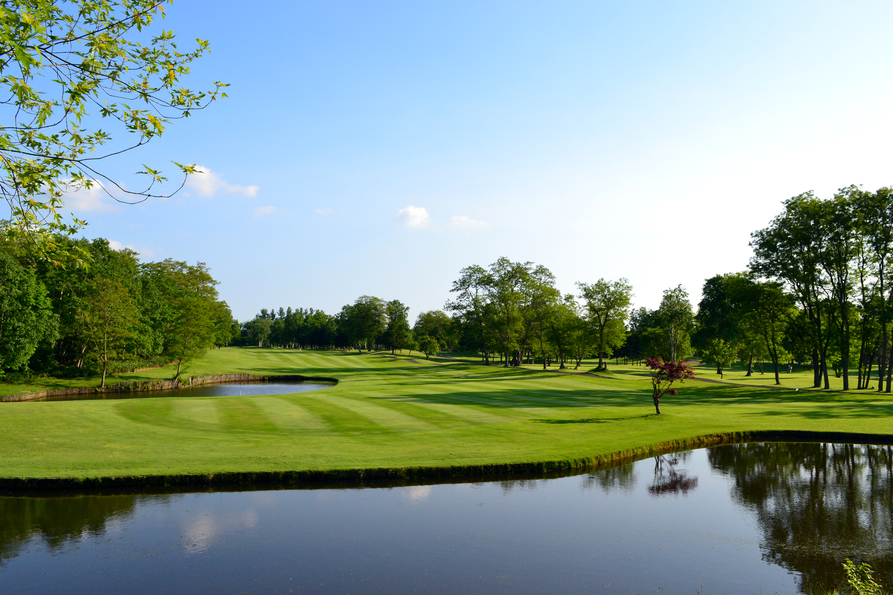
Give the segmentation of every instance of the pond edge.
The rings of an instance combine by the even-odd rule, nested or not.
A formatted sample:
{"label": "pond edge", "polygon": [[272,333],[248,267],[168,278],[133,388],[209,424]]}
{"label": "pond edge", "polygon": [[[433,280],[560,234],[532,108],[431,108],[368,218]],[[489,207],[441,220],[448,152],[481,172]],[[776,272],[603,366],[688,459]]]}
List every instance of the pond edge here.
{"label": "pond edge", "polygon": [[236,472],[132,476],[67,477],[45,478],[0,478],[0,491],[9,493],[40,492],[47,490],[79,493],[126,489],[186,491],[199,491],[212,488],[247,490],[262,488],[341,488],[392,487],[429,484],[561,477],[608,469],[653,456],[701,448],[749,442],[817,442],[849,444],[893,445],[893,435],[834,432],[789,431],[752,431],[721,433],[663,442],[585,458],[538,462],[426,467]]}
{"label": "pond edge", "polygon": [[85,387],[62,389],[54,389],[16,395],[9,395],[0,397],[0,402],[20,402],[37,401],[56,396],[97,394],[108,393],[160,391],[210,385],[244,382],[275,382],[280,381],[303,382],[324,382],[338,384],[338,379],[297,375],[264,375],[242,374],[222,374],[208,376],[186,377],[177,379],[124,382],[109,384],[104,388],[94,387]]}

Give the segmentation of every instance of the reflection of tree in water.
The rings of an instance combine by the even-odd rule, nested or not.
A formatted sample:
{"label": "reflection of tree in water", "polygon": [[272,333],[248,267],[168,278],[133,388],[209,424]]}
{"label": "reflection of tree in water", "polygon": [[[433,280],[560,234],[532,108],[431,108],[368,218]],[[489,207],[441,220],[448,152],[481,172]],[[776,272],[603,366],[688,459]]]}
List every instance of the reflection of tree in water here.
{"label": "reflection of tree in water", "polygon": [[745,444],[709,449],[708,456],[713,467],[734,479],[733,496],[738,503],[755,512],[765,540],[762,546],[764,558],[790,571],[800,573],[799,589],[807,593],[830,592],[844,587],[846,577],[841,565],[846,558],[870,563],[877,573],[876,578],[889,590],[893,583],[893,448],[886,446],[775,443],[771,444]]}
{"label": "reflection of tree in water", "polygon": [[648,487],[648,491],[655,496],[671,494],[680,494],[685,495],[698,486],[698,477],[688,477],[686,471],[676,468],[679,462],[688,458],[689,453],[679,453],[673,455],[655,457],[654,479],[652,485]]}
{"label": "reflection of tree in water", "polygon": [[631,464],[625,464],[620,466],[588,474],[582,477],[581,486],[582,491],[586,491],[597,487],[606,493],[618,490],[628,493],[633,491],[637,482],[637,478],[635,472],[635,465]]}
{"label": "reflection of tree in water", "polygon": [[110,519],[131,517],[135,504],[139,496],[127,495],[123,496],[62,496],[37,498],[25,497],[0,497],[0,567],[7,558],[13,557],[34,538],[40,539],[50,551],[60,550],[68,543],[83,536],[103,534]]}

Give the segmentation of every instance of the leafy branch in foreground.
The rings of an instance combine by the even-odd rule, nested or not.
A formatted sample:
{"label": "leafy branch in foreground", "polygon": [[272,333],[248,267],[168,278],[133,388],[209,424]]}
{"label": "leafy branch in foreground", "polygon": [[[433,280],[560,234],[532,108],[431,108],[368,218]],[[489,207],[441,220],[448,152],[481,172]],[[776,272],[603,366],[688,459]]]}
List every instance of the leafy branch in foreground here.
{"label": "leafy branch in foreground", "polygon": [[[143,30],[164,14],[164,0],[0,0],[0,193],[9,206],[13,224],[7,230],[30,237],[44,256],[52,253],[55,246],[52,233],[37,233],[42,231],[72,233],[86,223],[76,218],[67,223],[61,212],[64,193],[98,186],[114,200],[131,204],[172,194],[153,193],[156,186],[166,180],[162,172],[145,165],[137,173],[148,178],[141,190],[128,190],[100,170],[98,162],[140,147],[161,134],[172,120],[184,118],[223,96],[223,83],[215,82],[210,91],[196,91],[180,86],[180,78],[189,74],[191,63],[209,51],[208,41],[196,40],[196,50],[180,52],[172,32],[162,30],[142,43]],[[135,140],[112,146],[112,134],[98,127],[97,116],[132,134]],[[194,166],[174,163],[184,175],[198,172]]]}

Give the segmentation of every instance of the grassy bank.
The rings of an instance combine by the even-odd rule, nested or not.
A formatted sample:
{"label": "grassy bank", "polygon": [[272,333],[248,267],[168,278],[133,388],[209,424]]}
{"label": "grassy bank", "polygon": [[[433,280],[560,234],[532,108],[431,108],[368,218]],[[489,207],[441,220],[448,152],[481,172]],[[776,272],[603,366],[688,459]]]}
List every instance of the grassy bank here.
{"label": "grassy bank", "polygon": [[[347,470],[378,469],[393,474],[422,467],[448,470],[463,467],[552,464],[570,466],[618,452],[641,452],[645,446],[674,443],[685,444],[703,435],[720,436],[733,433],[806,431],[878,435],[893,434],[893,398],[871,392],[842,394],[811,391],[781,391],[692,381],[682,386],[679,396],[662,400],[662,416],[653,415],[648,378],[636,370],[613,369],[610,379],[537,371],[535,367],[508,369],[457,362],[351,354],[232,348],[214,351],[185,369],[186,377],[240,372],[261,375],[297,374],[338,378],[339,385],[320,391],[280,396],[189,398],[145,398],[126,400],[13,403],[0,403],[0,478],[86,478],[132,476],[180,476],[195,474],[300,472],[296,478]],[[171,369],[164,368],[117,376],[116,381],[143,381],[173,376]],[[22,387],[4,386],[4,393],[22,392]]]}

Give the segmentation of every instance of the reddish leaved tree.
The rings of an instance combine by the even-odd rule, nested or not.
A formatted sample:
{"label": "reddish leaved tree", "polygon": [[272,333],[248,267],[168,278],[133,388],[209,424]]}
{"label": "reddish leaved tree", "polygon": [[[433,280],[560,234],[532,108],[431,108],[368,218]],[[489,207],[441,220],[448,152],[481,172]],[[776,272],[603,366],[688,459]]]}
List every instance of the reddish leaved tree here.
{"label": "reddish leaved tree", "polygon": [[652,397],[658,415],[660,414],[659,403],[660,399],[664,394],[677,395],[676,389],[671,388],[672,384],[677,381],[681,383],[686,379],[695,377],[694,370],[683,362],[664,362],[659,358],[647,358],[646,365],[651,368],[653,394]]}

